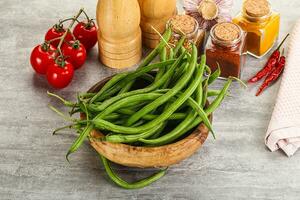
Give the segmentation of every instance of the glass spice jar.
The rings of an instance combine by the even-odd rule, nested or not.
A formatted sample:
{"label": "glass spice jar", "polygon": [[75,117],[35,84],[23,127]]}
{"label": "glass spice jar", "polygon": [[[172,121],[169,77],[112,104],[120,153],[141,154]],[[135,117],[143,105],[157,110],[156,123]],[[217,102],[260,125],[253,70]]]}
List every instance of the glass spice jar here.
{"label": "glass spice jar", "polygon": [[187,15],[175,15],[168,21],[167,26],[167,27],[171,27],[172,31],[172,35],[169,43],[173,46],[175,47],[176,45],[183,35],[185,35],[186,39],[183,45],[187,50],[191,51],[191,45],[189,44],[194,43],[197,47],[198,49],[202,48],[205,34],[204,30],[200,29],[199,30],[199,25],[197,21],[192,17]]}
{"label": "glass spice jar", "polygon": [[242,12],[237,15],[233,20],[233,22],[239,25],[247,34],[247,50],[249,54],[255,57],[259,58],[263,56],[270,50],[277,40],[279,33],[280,19],[280,15],[272,10],[270,4],[267,0],[245,0],[243,3],[243,7]]}
{"label": "glass spice jar", "polygon": [[211,68],[212,72],[216,70],[220,65],[221,73],[220,77],[225,78],[229,78],[227,77],[232,76],[240,78],[241,74],[241,70],[245,64],[246,56],[246,50],[245,39],[246,33],[237,25],[233,23],[229,22],[222,22],[224,23],[219,23],[213,26],[210,32],[210,37],[208,40],[206,47],[206,51],[207,65]]}

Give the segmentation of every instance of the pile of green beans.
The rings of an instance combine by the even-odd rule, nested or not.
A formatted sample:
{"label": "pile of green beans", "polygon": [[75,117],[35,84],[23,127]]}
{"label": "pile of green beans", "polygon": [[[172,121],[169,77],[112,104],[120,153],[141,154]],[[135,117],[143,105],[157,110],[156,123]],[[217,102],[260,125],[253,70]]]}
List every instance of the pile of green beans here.
{"label": "pile of green beans", "polygon": [[[188,135],[192,129],[201,123],[205,124],[213,135],[215,137],[211,123],[208,116],[217,109],[227,94],[231,83],[234,78],[229,78],[225,83],[223,88],[219,90],[208,90],[209,86],[220,76],[220,68],[212,73],[210,69],[206,64],[206,59],[205,55],[198,56],[197,49],[192,43],[191,52],[187,52],[182,46],[184,40],[180,40],[176,47],[172,48],[167,45],[165,41],[169,41],[172,31],[168,29],[163,36],[163,40],[159,44],[143,61],[135,71],[121,73],[114,76],[96,93],[82,93],[77,96],[77,102],[73,102],[67,101],[56,95],[49,93],[50,95],[58,98],[67,106],[71,109],[71,115],[78,113],[84,113],[87,119],[75,119],[71,117],[67,117],[58,110],[51,108],[68,120],[72,121],[71,125],[57,129],[57,131],[66,128],[72,128],[76,130],[79,135],[68,151],[67,156],[76,151],[87,138],[91,137],[90,133],[94,129],[100,130],[106,136],[102,139],[114,143],[123,143],[136,146],[158,146],[173,143],[179,139]],[[160,178],[166,173],[166,169],[161,170],[152,176],[134,183],[129,183],[123,180],[113,171],[108,160],[102,155],[100,155],[106,171],[111,180],[121,187],[128,189],[140,188],[150,184]],[[159,56],[159,61],[154,59]],[[208,98],[211,98],[208,105]]]}

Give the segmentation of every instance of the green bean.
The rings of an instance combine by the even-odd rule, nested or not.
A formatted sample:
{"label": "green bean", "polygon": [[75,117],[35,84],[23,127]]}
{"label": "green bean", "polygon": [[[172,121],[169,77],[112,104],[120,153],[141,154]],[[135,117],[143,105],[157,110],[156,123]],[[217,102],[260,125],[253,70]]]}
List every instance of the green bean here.
{"label": "green bean", "polygon": [[182,74],[183,74],[187,71],[188,65],[188,63],[184,63],[180,66],[182,67],[177,68],[174,73],[174,76],[172,78],[172,82],[175,83],[177,82],[180,77],[181,79]]}
{"label": "green bean", "polygon": [[130,74],[125,78],[124,77],[124,81],[128,81],[133,80],[133,79],[138,77],[148,72],[153,70],[154,69],[158,68],[162,68],[166,66],[170,65],[176,62],[178,60],[172,59],[165,61],[152,64],[146,66],[142,68],[137,69],[136,71]]}
{"label": "green bean", "polygon": [[174,54],[175,58],[178,52],[181,48],[182,47],[184,42],[185,42],[186,37],[184,36],[182,36],[178,42],[175,48],[174,49]]}
{"label": "green bean", "polygon": [[197,51],[196,46],[193,53],[193,57],[194,56],[192,61],[190,64],[189,69],[178,82],[174,87],[165,94],[147,105],[143,108],[130,117],[128,120],[127,126],[129,126],[139,119],[144,115],[150,112],[166,102],[172,97],[176,95],[188,82],[190,78],[191,78],[195,68],[196,63]]}
{"label": "green bean", "polygon": [[200,107],[198,103],[192,99],[191,98],[189,102],[190,104],[198,114],[203,121],[204,123],[211,132],[212,132],[212,133],[214,137],[214,132],[213,132],[211,124],[208,118],[206,113],[205,112],[202,108],[203,107]]}
{"label": "green bean", "polygon": [[130,143],[138,141],[141,138],[147,138],[151,136],[157,132],[164,128],[164,123],[162,123],[152,129],[149,130],[143,133],[138,134],[134,135],[127,135],[119,134],[107,136],[105,137],[105,141],[111,142],[114,143]]}
{"label": "green bean", "polygon": [[[133,123],[133,127],[137,127],[142,125],[143,123],[144,125],[144,120],[140,120],[134,124]],[[123,124],[126,122],[122,123]]]}
{"label": "green bean", "polygon": [[[164,47],[160,54],[160,60],[162,61],[166,61],[167,59],[167,52],[166,47]],[[161,78],[165,71],[166,67],[162,68],[160,68],[155,78],[155,82],[156,82]]]}
{"label": "green bean", "polygon": [[142,75],[141,78],[151,83],[154,82],[155,78],[150,74],[148,73],[146,73]]}
{"label": "green bean", "polygon": [[120,90],[118,94],[121,94],[129,91],[133,84],[134,84],[134,80],[132,80],[132,81],[126,84],[126,86],[125,86]]}
{"label": "green bean", "polygon": [[192,111],[190,108],[188,113],[189,113],[185,119],[174,129],[170,132],[160,137],[153,139],[148,139],[140,138],[138,141],[142,142],[146,144],[151,144],[156,146],[160,146],[169,143],[169,141],[174,139],[175,137],[178,138],[179,136],[178,134],[184,131],[187,126],[191,123],[194,118],[195,120],[196,114],[197,116],[196,112],[192,112]]}
{"label": "green bean", "polygon": [[208,115],[212,113],[215,107],[218,107],[226,95],[231,84],[233,79],[230,77],[229,77],[223,88],[220,93],[213,101],[208,107],[206,111],[206,112]]}
{"label": "green bean", "polygon": [[201,100],[202,107],[204,107],[206,103],[208,94],[208,83],[211,73],[211,71],[209,67],[207,66],[206,65],[207,77],[203,84],[203,89],[202,102]]}
{"label": "green bean", "polygon": [[[176,70],[172,70],[171,78],[170,78],[165,82],[161,88],[164,89],[168,88],[170,85],[171,82],[172,84],[172,79],[174,78],[172,78],[176,72]],[[181,70],[181,68],[187,68],[189,64],[184,62],[185,63],[181,63],[183,64],[178,68],[176,69]],[[184,74],[183,72],[181,75],[181,77],[183,73]],[[184,72],[184,70],[181,71]],[[170,68],[169,70],[171,70]]]}
{"label": "green bean", "polygon": [[219,90],[208,90],[207,95],[209,97],[214,96],[218,96],[219,95],[221,91]]}
{"label": "green bean", "polygon": [[156,133],[152,135],[148,138],[153,139],[158,138],[163,132],[166,126],[167,126],[167,122],[164,123],[162,128],[155,132]]}
{"label": "green bean", "polygon": [[69,161],[68,159],[69,155],[77,150],[78,150],[78,149],[81,145],[85,139],[90,133],[93,130],[94,126],[92,125],[87,125],[83,131],[81,132],[79,136],[71,146],[66,155],[67,162],[68,161]]}
{"label": "green bean", "polygon": [[[219,106],[228,92],[228,90],[232,82],[232,78],[230,77],[225,84],[219,95],[215,98],[213,102],[209,105],[205,111],[207,115],[209,115],[215,111]],[[199,124],[202,120],[200,117],[197,117],[193,122],[185,131],[186,132],[190,130]]]}
{"label": "green bean", "polygon": [[[195,93],[197,93],[194,95],[196,95],[195,99],[199,105],[202,105],[201,101],[202,102],[203,89],[202,86],[202,81],[198,86]],[[200,65],[197,66],[200,67],[201,67],[201,63]],[[203,76],[202,74],[201,78],[202,80],[202,76]]]}
{"label": "green bean", "polygon": [[104,156],[100,155],[100,157],[105,168],[106,172],[111,180],[119,186],[126,189],[137,189],[142,188],[149,185],[154,182],[161,178],[161,177],[165,175],[167,169],[160,170],[160,171],[153,175],[149,177],[142,180],[138,181],[134,183],[129,183],[123,180],[117,175],[115,173],[111,167],[108,161]]}
{"label": "green bean", "polygon": [[161,52],[160,55],[160,60],[162,61],[166,61],[167,59],[167,49],[168,48],[164,47]]}
{"label": "green bean", "polygon": [[[209,115],[215,111],[219,106],[228,92],[228,90],[232,82],[233,78],[231,77],[229,77],[223,88],[219,94],[212,102],[207,108],[205,111],[207,115]],[[201,122],[203,120],[199,117],[198,116],[191,126],[195,126]]]}
{"label": "green bean", "polygon": [[219,64],[218,65],[218,69],[213,72],[209,77],[208,81],[208,85],[212,84],[218,77],[219,79],[220,73],[221,75],[221,70]]}
{"label": "green bean", "polygon": [[101,111],[103,110],[112,104],[118,101],[123,98],[133,95],[150,92],[156,89],[165,83],[170,77],[172,73],[172,69],[173,70],[179,65],[182,60],[184,56],[184,54],[182,54],[170,68],[162,77],[162,78],[148,87],[145,87],[147,88],[132,91],[115,96],[105,101],[100,105],[97,107],[97,111]]}
{"label": "green bean", "polygon": [[118,113],[111,113],[111,114],[105,117],[104,119],[107,120],[112,120],[120,118],[122,116]]}
{"label": "green bean", "polygon": [[163,35],[163,39],[160,42],[156,47],[154,50],[153,49],[149,55],[148,53],[148,55],[143,61],[140,65],[139,68],[141,68],[148,65],[162,50],[166,45],[166,41],[170,41],[169,40],[171,36],[172,32],[170,28],[168,28]]}
{"label": "green bean", "polygon": [[95,96],[94,95],[90,101],[90,103],[94,102],[95,100],[101,96],[105,92],[113,86],[118,82],[129,74],[129,72],[124,72],[126,73],[121,73],[114,76],[105,84]]}
{"label": "green bean", "polygon": [[86,92],[88,93],[80,93],[79,96],[84,99],[85,98],[91,98],[97,94],[95,93],[90,93]]}
{"label": "green bean", "polygon": [[174,51],[171,47],[171,49],[169,49],[169,59],[174,59]]}
{"label": "green bean", "polygon": [[95,117],[96,120],[108,115],[116,110],[120,109],[121,108],[126,106],[129,102],[131,103],[138,102],[142,102],[148,100],[153,100],[160,97],[162,95],[158,93],[146,93],[144,94],[139,94],[127,97],[123,99],[122,99],[114,104],[113,104],[109,107],[97,115],[97,117]]}
{"label": "green bean", "polygon": [[[132,102],[128,102],[128,104],[124,106],[124,108],[137,109],[144,105],[148,103],[148,100],[144,100],[146,101],[138,102],[134,101]],[[88,106],[87,104],[87,109],[92,112],[99,114],[97,107],[101,105],[101,104],[96,105],[94,104],[89,104]],[[152,100],[151,97],[150,99]]]}
{"label": "green bean", "polygon": [[[170,120],[178,120],[183,119],[187,116],[186,115],[185,113],[174,113],[167,119]],[[120,109],[115,112],[122,114],[129,115],[129,116],[135,114],[133,113],[137,112],[129,109]],[[150,114],[148,114],[144,116],[141,118],[147,120],[152,120],[156,118],[159,115]],[[107,120],[107,117],[104,117],[105,120]]]}

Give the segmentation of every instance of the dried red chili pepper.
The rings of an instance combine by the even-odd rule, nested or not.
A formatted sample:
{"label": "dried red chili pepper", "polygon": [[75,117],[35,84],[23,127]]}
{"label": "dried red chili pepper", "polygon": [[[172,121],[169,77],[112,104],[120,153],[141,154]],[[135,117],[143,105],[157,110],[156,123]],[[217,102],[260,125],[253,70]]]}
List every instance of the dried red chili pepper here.
{"label": "dried red chili pepper", "polygon": [[270,84],[274,82],[279,78],[282,73],[285,66],[285,56],[281,56],[279,60],[276,65],[276,69],[275,67],[266,78],[263,83],[258,90],[256,94],[256,96],[260,95]]}
{"label": "dried red chili pepper", "polygon": [[268,60],[266,64],[263,69],[260,70],[255,76],[248,80],[248,83],[254,83],[260,80],[264,77],[268,75],[276,66],[276,64],[280,56],[280,48],[289,35],[288,33],[285,38],[282,41],[275,51],[272,54]]}

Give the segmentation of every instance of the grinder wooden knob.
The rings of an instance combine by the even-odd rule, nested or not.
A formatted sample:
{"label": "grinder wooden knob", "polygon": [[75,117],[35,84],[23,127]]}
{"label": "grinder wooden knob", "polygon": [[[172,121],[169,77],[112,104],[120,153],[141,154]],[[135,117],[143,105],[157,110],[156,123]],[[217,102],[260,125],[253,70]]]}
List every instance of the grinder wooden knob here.
{"label": "grinder wooden knob", "polygon": [[109,67],[114,68],[122,68],[129,67],[139,62],[141,58],[142,54],[142,42],[140,24],[140,10],[139,5],[137,0],[99,0],[98,3],[96,16],[99,29],[98,32],[98,38],[99,56],[102,63]]}
{"label": "grinder wooden knob", "polygon": [[151,48],[155,48],[158,43],[159,43],[160,39],[160,37],[155,31],[152,27],[154,27],[161,35],[165,30],[166,24],[169,19],[174,15],[175,15],[177,11],[176,6],[176,0],[139,0],[140,7],[141,11],[141,25],[143,41],[143,44],[147,47]]}

